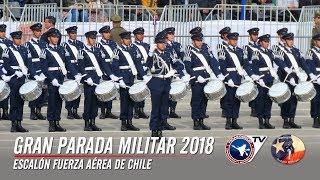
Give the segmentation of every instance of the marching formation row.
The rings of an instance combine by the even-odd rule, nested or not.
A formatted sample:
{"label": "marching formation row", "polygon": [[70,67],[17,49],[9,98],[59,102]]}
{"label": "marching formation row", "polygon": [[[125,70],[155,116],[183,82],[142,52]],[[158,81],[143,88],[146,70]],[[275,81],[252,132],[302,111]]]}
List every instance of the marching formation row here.
{"label": "marching formation row", "polygon": [[[176,129],[167,122],[168,117],[179,117],[174,111],[178,101],[191,89],[191,115],[195,130],[210,130],[208,126],[204,124],[208,100],[220,100],[222,114],[226,119],[225,129],[243,129],[237,122],[241,102],[249,102],[249,106],[254,110],[258,119],[260,129],[271,129],[275,128],[270,123],[272,102],[280,104],[283,121],[283,128],[302,128],[294,120],[298,101],[311,101],[311,116],[314,120],[313,128],[320,128],[320,80],[319,76],[320,66],[320,34],[311,37],[314,45],[305,56],[294,46],[294,34],[283,28],[278,30],[279,42],[270,49],[270,35],[266,34],[259,36],[259,28],[253,28],[248,30],[250,38],[249,44],[240,49],[237,44],[239,34],[226,27],[220,31],[222,43],[217,45],[217,49],[210,48],[203,41],[202,29],[198,26],[189,32],[193,43],[184,48],[178,42],[174,41],[175,28],[171,27],[159,32],[154,39],[154,44],[143,43],[144,35],[144,28],[138,28],[131,32],[120,32],[121,44],[117,44],[110,39],[110,26],[104,26],[98,31],[85,32],[86,42],[77,41],[77,27],[73,26],[66,29],[69,39],[61,44],[61,34],[58,29],[54,29],[55,19],[48,16],[45,21],[48,31],[42,34],[42,23],[36,23],[29,28],[34,32],[31,40],[22,45],[22,31],[10,32],[12,41],[5,38],[6,34],[6,25],[0,25],[1,66],[0,97],[0,107],[4,109],[3,113],[7,116],[8,102],[10,103],[10,110],[8,118],[12,121],[11,132],[28,132],[21,124],[24,101],[29,101],[32,119],[46,119],[40,112],[47,96],[48,101],[47,116],[49,123],[49,132],[60,131],[66,131],[60,124],[61,117],[62,101],[65,100],[69,118],[84,119],[84,131],[102,131],[95,123],[98,112],[98,107],[108,110],[101,115],[118,118],[111,113],[112,101],[120,93],[120,109],[121,131],[131,130],[136,131],[140,130],[132,124],[135,109],[135,115],[139,117],[148,118],[143,111],[145,98],[151,96],[152,107],[150,121],[151,136],[162,137],[162,130],[172,130]],[[84,94],[84,108],[83,117],[79,116],[77,112],[82,91]],[[99,32],[103,36],[100,42],[95,41]],[[132,44],[131,37],[132,32],[135,40]],[[217,53],[218,60],[213,54]]]}

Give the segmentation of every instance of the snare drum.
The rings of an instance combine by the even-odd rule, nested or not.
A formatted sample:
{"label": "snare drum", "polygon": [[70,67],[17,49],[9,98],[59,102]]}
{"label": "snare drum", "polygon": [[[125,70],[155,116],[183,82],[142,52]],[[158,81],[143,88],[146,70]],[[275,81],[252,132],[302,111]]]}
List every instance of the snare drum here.
{"label": "snare drum", "polygon": [[294,93],[297,98],[298,102],[299,101],[305,102],[310,101],[315,97],[317,92],[316,91],[312,82],[308,82],[306,81],[298,84],[294,89]]}
{"label": "snare drum", "polygon": [[188,90],[187,84],[181,80],[178,80],[171,83],[171,88],[169,94],[169,98],[173,101],[177,101],[182,100],[185,95],[187,94]]}
{"label": "snare drum", "polygon": [[117,95],[118,91],[114,82],[110,81],[102,81],[95,89],[95,93],[97,97],[100,101],[105,102],[113,100]]}
{"label": "snare drum", "polygon": [[249,102],[253,100],[257,97],[259,91],[258,90],[256,85],[252,82],[244,82],[237,88],[236,93],[236,97],[242,102]]}
{"label": "snare drum", "polygon": [[23,100],[24,99],[26,101],[33,101],[37,99],[42,93],[42,88],[37,81],[33,80],[31,80],[22,85],[19,90],[19,93]]}
{"label": "snare drum", "polygon": [[74,80],[66,80],[59,88],[59,93],[62,99],[66,101],[72,101],[80,97],[80,96],[82,92],[80,87],[78,83]]}
{"label": "snare drum", "polygon": [[129,94],[131,99],[136,102],[140,102],[145,100],[146,98],[150,96],[150,92],[149,88],[148,88],[146,83],[143,81],[139,82],[138,82],[133,85],[129,88]]}
{"label": "snare drum", "polygon": [[6,99],[10,94],[10,89],[9,85],[5,82],[6,81],[0,80],[0,101],[2,101]]}
{"label": "snare drum", "polygon": [[223,82],[219,80],[211,80],[213,81],[209,81],[204,87],[204,93],[208,100],[218,100],[225,96],[226,92],[226,90],[225,86]]}
{"label": "snare drum", "polygon": [[286,102],[291,96],[291,92],[288,85],[287,84],[282,82],[280,82],[273,84],[270,88],[268,94],[272,101],[277,103],[280,104]]}

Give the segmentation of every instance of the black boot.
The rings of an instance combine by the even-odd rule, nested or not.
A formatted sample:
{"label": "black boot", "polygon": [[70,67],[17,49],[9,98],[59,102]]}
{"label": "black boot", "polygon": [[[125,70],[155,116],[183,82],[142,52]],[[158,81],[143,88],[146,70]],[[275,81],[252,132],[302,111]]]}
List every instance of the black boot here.
{"label": "black boot", "polygon": [[17,125],[16,128],[17,126],[17,131],[20,132],[30,132],[28,130],[24,128],[21,124],[21,121],[17,121]]}
{"label": "black boot", "polygon": [[84,122],[85,122],[84,131],[92,131],[92,129],[90,125],[90,121],[87,119],[85,119]]}
{"label": "black boot", "polygon": [[48,131],[51,132],[55,132],[56,130],[55,121],[49,121],[49,126]]}
{"label": "black boot", "polygon": [[71,109],[66,110],[68,111],[67,118],[68,119],[74,119],[73,113]]}
{"label": "black boot", "polygon": [[314,118],[314,122],[312,127],[315,128],[320,128],[320,118],[319,117],[315,117],[317,118]]}
{"label": "black boot", "polygon": [[167,120],[163,121],[163,125],[162,123],[163,127],[163,130],[176,130],[176,127],[169,124]]}
{"label": "black boot", "polygon": [[9,116],[8,109],[7,108],[3,108],[3,113],[1,119],[5,120],[9,120]]}
{"label": "black boot", "polygon": [[292,128],[297,129],[301,129],[301,126],[296,124],[295,125],[294,118],[290,118],[289,123],[291,127]]}
{"label": "black boot", "polygon": [[205,114],[205,118],[209,118],[209,115]]}
{"label": "black boot", "polygon": [[127,120],[121,120],[121,131],[127,131],[128,130],[127,127]]}
{"label": "black boot", "polygon": [[78,114],[77,109],[78,108],[74,108],[73,111],[73,115],[74,119],[82,119],[82,117]]}
{"label": "black boot", "polygon": [[145,114],[144,109],[145,108],[139,108],[139,117],[144,119],[148,119],[149,117],[149,116]]}
{"label": "black boot", "polygon": [[41,120],[46,120],[46,117],[41,114],[41,108],[36,108],[36,114],[38,119]]}
{"label": "black boot", "polygon": [[265,125],[264,124],[264,119],[262,118],[258,118],[259,122],[259,129],[266,129]]}
{"label": "black boot", "polygon": [[287,118],[283,118],[284,121],[283,126],[284,129],[290,129],[291,127],[289,123],[289,119]]}
{"label": "black boot", "polygon": [[211,128],[207,126],[203,123],[203,119],[201,119],[200,118],[199,123],[203,130],[210,130]]}
{"label": "black boot", "polygon": [[102,131],[102,129],[96,126],[95,121],[95,119],[91,119],[91,125],[92,131]]}
{"label": "black boot", "polygon": [[242,129],[244,128],[240,126],[237,122],[237,118],[232,118],[232,128],[235,129]]}
{"label": "black boot", "polygon": [[193,120],[194,124],[193,129],[196,130],[203,130],[200,124],[199,120],[195,119],[197,120]]}
{"label": "black boot", "polygon": [[114,119],[118,119],[119,117],[115,115],[111,112],[111,109],[107,109],[106,112],[106,118]]}
{"label": "black boot", "polygon": [[30,108],[30,112],[31,110],[30,115],[30,120],[37,120],[38,118],[36,114],[36,109],[34,108]]}
{"label": "black boot", "polygon": [[225,129],[227,130],[231,130],[232,128],[231,118],[226,118],[226,122]]}
{"label": "black boot", "polygon": [[101,108],[101,113],[99,117],[101,119],[105,119],[106,117],[106,109],[105,108]]}
{"label": "black boot", "polygon": [[127,120],[127,130],[134,131],[139,131],[140,129],[136,127],[132,124],[132,120]]}
{"label": "black boot", "polygon": [[171,108],[173,109],[170,108],[170,112],[169,117],[172,118],[176,118],[180,119],[182,117],[180,116],[177,114],[176,115],[175,109]]}
{"label": "black boot", "polygon": [[151,137],[158,137],[158,131],[156,130],[151,132]]}
{"label": "black boot", "polygon": [[134,117],[135,119],[139,119],[140,118],[140,114],[139,113],[140,109],[136,107],[134,109]]}
{"label": "black boot", "polygon": [[10,132],[18,132],[17,129],[17,121],[13,120],[15,121],[11,121],[11,128]]}
{"label": "black boot", "polygon": [[0,122],[1,120],[1,107],[0,109]]}
{"label": "black boot", "polygon": [[222,109],[221,117],[223,118],[227,117],[225,115],[225,111],[223,110]]}
{"label": "black boot", "polygon": [[266,117],[264,125],[266,128],[267,129],[275,129],[275,126],[274,126],[270,124],[270,120],[271,119],[267,118]]}
{"label": "black boot", "polygon": [[253,108],[251,108],[251,112],[250,116],[253,117],[257,117],[257,114],[255,109]]}
{"label": "black boot", "polygon": [[59,121],[55,121],[55,125],[56,131],[61,132],[66,132],[66,129],[60,126]]}

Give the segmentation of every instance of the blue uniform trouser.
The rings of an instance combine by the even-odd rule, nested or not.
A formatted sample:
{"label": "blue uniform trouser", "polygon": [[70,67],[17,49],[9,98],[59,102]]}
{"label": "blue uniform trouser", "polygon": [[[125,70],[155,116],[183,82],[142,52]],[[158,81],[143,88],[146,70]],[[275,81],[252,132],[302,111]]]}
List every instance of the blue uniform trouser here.
{"label": "blue uniform trouser", "polygon": [[135,102],[130,98],[129,91],[127,88],[120,88],[120,120],[124,121],[127,120],[132,120],[133,116],[133,110],[134,104]]}
{"label": "blue uniform trouser", "polygon": [[177,102],[170,99],[169,100],[169,105],[170,109],[176,109],[177,103]]}
{"label": "blue uniform trouser", "polygon": [[67,110],[78,109],[79,107],[81,96],[78,96],[80,97],[72,101],[66,101],[65,103],[65,107]]}
{"label": "blue uniform trouser", "polygon": [[240,102],[235,96],[237,87],[232,87],[226,86],[227,93],[226,94],[221,100],[222,104],[222,108],[225,113],[226,118],[238,118],[239,116]]}
{"label": "blue uniform trouser", "polygon": [[0,108],[7,109],[8,109],[9,99],[9,97],[7,97],[7,98],[0,102]]}
{"label": "blue uniform trouser", "polygon": [[98,101],[96,96],[94,92],[95,92],[95,86],[91,86],[85,83],[84,86],[84,108],[83,119],[86,120],[94,119],[97,117],[98,107]]}
{"label": "blue uniform trouser", "polygon": [[10,87],[10,113],[10,120],[13,121],[22,121],[23,119],[23,111],[24,101],[21,97],[19,93],[20,86],[21,87],[24,83],[24,82],[23,78],[19,79],[20,78],[12,78],[10,82],[8,83]]}
{"label": "blue uniform trouser", "polygon": [[271,115],[272,101],[268,95],[268,89],[259,85],[258,86],[258,91],[259,91],[258,95],[254,101],[251,102],[254,102],[254,106],[253,106],[256,111],[258,119],[259,118],[270,119],[271,117]]}
{"label": "blue uniform trouser", "polygon": [[104,102],[98,101],[98,106],[101,108],[110,109],[111,111],[112,107],[112,100],[110,101]]}
{"label": "blue uniform trouser", "polygon": [[46,94],[47,94],[46,90],[42,89],[42,93],[36,100],[32,101],[29,102],[29,107],[32,108],[41,108],[43,106]]}
{"label": "blue uniform trouser", "polygon": [[54,86],[51,84],[49,84],[48,87],[48,102],[47,113],[47,117],[48,121],[60,121],[61,117],[61,113],[62,105],[63,100],[62,100],[58,91],[59,87]]}
{"label": "blue uniform trouser", "polygon": [[134,107],[137,108],[144,108],[145,104],[145,101],[140,101],[142,102],[135,102],[135,103]]}
{"label": "blue uniform trouser", "polygon": [[315,118],[320,117],[320,85],[316,84],[314,84],[314,86],[316,90],[316,92],[317,92],[315,97],[311,100],[311,105],[310,114],[312,118]]}
{"label": "blue uniform trouser", "polygon": [[289,84],[290,85],[288,85],[290,89],[292,94],[289,100],[288,100],[282,104],[281,104],[280,108],[281,106],[281,117],[284,118],[294,118],[296,113],[297,101],[296,96],[293,95],[294,90],[294,86],[293,86]]}
{"label": "blue uniform trouser", "polygon": [[206,84],[207,83],[195,83],[191,85],[192,94],[191,99],[191,116],[193,120],[197,120],[206,118],[205,117],[207,104],[208,101],[204,93],[203,89]]}

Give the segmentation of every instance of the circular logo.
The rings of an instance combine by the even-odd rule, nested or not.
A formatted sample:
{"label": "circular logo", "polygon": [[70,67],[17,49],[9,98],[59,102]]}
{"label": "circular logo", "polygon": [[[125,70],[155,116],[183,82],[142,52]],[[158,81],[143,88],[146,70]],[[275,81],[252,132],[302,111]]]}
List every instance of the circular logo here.
{"label": "circular logo", "polygon": [[255,151],[254,146],[254,144],[250,138],[244,135],[236,135],[231,138],[230,138],[226,144],[225,152],[228,159],[232,162],[236,164],[245,164],[251,161],[253,157]]}
{"label": "circular logo", "polygon": [[286,165],[294,164],[300,161],[304,157],[305,153],[305,148],[304,144],[301,139],[293,135],[287,134],[281,136],[273,141],[271,148],[271,152],[274,159],[283,164],[288,164]]}

